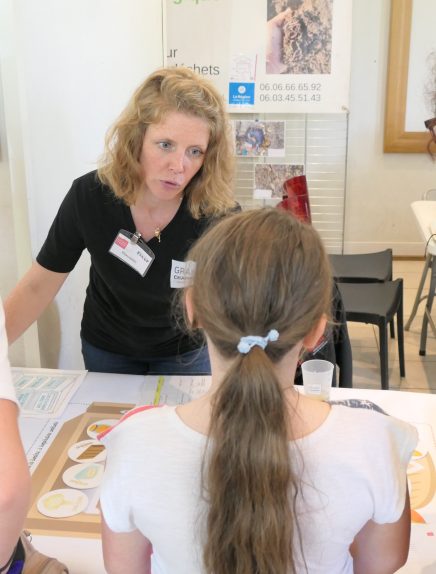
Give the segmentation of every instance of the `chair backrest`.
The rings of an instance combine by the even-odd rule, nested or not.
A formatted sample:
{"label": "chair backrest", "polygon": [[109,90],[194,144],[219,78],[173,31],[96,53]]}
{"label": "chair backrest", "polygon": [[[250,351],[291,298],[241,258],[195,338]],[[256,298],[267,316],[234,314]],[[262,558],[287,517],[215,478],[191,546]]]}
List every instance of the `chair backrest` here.
{"label": "chair backrest", "polygon": [[422,199],[425,200],[430,200],[435,201],[436,199],[436,188],[432,188],[430,189],[429,189],[422,194]]}
{"label": "chair backrest", "polygon": [[392,262],[393,258],[391,249],[387,249],[383,251],[371,253],[355,254],[337,255],[335,254],[329,255],[333,275],[336,281],[341,282],[354,282],[365,283],[390,281],[392,278]]}

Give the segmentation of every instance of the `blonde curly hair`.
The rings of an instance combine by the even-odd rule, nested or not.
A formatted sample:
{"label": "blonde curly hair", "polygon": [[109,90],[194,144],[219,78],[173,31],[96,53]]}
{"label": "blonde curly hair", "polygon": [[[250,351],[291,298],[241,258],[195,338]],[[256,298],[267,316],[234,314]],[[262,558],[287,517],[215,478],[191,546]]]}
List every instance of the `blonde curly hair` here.
{"label": "blonde curly hair", "polygon": [[235,206],[232,186],[234,171],[234,155],[231,131],[223,99],[212,83],[187,68],[178,67],[160,69],[151,74],[136,90],[125,108],[106,135],[105,149],[99,163],[98,174],[100,180],[111,188],[114,194],[128,205],[135,204],[143,179],[140,157],[144,136],[149,125],[161,122],[168,113],[176,111],[205,120],[210,128],[209,143],[202,167],[189,183],[184,192],[188,197],[188,206],[193,217],[197,219],[201,216],[218,216]]}

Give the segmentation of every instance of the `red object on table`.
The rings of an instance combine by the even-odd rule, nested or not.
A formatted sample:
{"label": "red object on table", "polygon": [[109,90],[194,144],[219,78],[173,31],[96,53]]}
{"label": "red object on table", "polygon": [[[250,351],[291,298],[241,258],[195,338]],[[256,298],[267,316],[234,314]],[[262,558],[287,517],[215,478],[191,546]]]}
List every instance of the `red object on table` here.
{"label": "red object on table", "polygon": [[284,190],[283,200],[277,205],[277,207],[290,211],[295,217],[307,223],[311,223],[311,218],[310,205],[307,184],[306,175],[292,177],[285,181],[283,186]]}

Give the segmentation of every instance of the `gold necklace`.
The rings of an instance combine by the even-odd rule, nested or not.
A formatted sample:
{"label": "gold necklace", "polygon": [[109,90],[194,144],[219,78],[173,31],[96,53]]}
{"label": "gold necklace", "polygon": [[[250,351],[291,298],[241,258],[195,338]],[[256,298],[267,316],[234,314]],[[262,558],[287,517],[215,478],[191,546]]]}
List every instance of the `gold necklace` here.
{"label": "gold necklace", "polygon": [[[160,244],[161,240],[161,236],[162,230],[160,225],[155,226],[155,223],[155,222],[149,210],[148,212],[148,216],[151,222],[154,227],[154,236],[158,241]],[[183,198],[183,196],[181,196],[179,202],[179,206]]]}
{"label": "gold necklace", "polygon": [[157,239],[160,244],[161,240],[161,229],[160,225],[156,225],[155,221],[154,221],[152,216],[150,212],[148,212],[148,216],[151,222],[154,227],[154,237],[157,238]]}

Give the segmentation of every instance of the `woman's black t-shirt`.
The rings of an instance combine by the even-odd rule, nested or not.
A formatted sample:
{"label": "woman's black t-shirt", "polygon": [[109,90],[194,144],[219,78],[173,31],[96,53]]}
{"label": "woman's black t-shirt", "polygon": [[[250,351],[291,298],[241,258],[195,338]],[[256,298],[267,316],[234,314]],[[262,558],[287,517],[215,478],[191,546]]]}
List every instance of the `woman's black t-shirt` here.
{"label": "woman's black t-shirt", "polygon": [[172,311],[172,300],[175,290],[170,285],[170,276],[173,262],[183,262],[190,247],[203,232],[211,220],[204,218],[196,220],[190,215],[185,197],[174,218],[161,232],[161,241],[154,237],[146,243],[154,253],[156,257],[144,277],[108,251],[121,229],[134,233],[135,227],[130,209],[124,202],[118,199],[107,186],[103,185],[94,171],[75,180],[63,201],[49,231],[47,238],[37,257],[37,262],[46,269],[57,272],[71,272],[85,248],[90,252],[91,264],[80,334],[92,345],[110,352],[133,357],[166,357],[193,350],[197,346],[192,339],[178,329]]}

